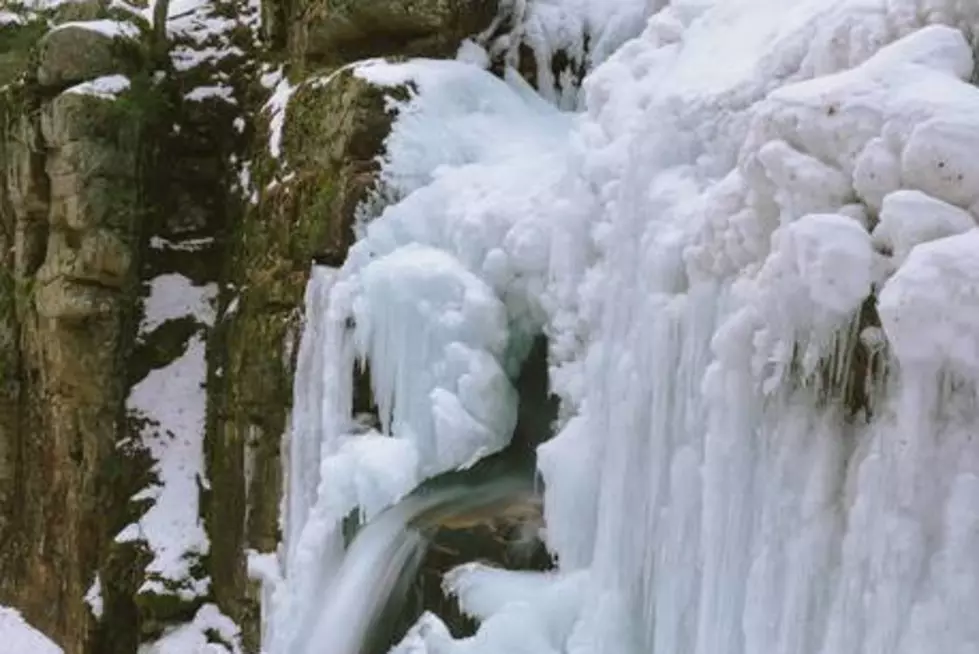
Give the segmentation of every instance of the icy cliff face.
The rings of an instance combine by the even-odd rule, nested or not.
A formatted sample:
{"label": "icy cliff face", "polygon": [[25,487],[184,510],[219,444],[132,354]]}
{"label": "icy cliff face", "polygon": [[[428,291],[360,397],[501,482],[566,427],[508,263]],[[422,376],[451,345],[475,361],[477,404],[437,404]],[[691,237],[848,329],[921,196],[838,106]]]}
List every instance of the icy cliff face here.
{"label": "icy cliff face", "polygon": [[[979,603],[979,390],[979,164],[979,89],[970,84],[979,5],[963,1],[690,0],[648,7],[648,25],[585,79],[583,113],[561,114],[530,96],[517,80],[499,82],[469,64],[422,62],[361,67],[359,74],[381,85],[413,80],[419,90],[395,125],[382,179],[403,199],[368,224],[342,270],[315,283],[304,347],[317,350],[317,364],[297,380],[301,401],[295,419],[285,575],[271,608],[271,652],[296,652],[310,644],[302,625],[339,558],[338,521],[358,504],[372,514],[426,477],[505,446],[516,399],[508,381],[535,332],[549,337],[552,385],[563,401],[561,432],[539,449],[549,544],[559,560],[560,573],[530,581],[477,567],[460,569],[447,584],[483,625],[475,638],[454,641],[435,616],[426,616],[400,646],[402,652],[654,652],[658,654],[965,654],[979,649],[979,624],[967,613]],[[369,359],[385,436],[347,437],[351,370],[356,356]]]}

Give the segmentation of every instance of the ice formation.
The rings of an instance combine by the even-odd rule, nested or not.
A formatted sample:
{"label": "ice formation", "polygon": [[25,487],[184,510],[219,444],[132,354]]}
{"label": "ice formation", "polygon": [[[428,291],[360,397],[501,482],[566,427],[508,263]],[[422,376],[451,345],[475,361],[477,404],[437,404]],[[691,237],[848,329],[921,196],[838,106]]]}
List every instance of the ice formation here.
{"label": "ice formation", "polygon": [[[357,73],[380,85],[414,79],[419,93],[404,106],[390,139],[381,181],[402,199],[367,223],[342,270],[316,270],[309,289],[293,426],[281,573],[267,605],[266,646],[270,654],[291,654],[307,646],[323,593],[335,589],[344,552],[339,523],[359,507],[368,521],[428,476],[464,465],[506,444],[515,395],[510,383],[535,333],[549,337],[552,387],[563,401],[558,434],[539,449],[548,543],[560,565],[552,576],[527,577],[470,566],[451,574],[446,585],[482,624],[476,636],[454,641],[436,615],[425,615],[396,650],[406,654],[495,654],[501,652],[756,654],[969,654],[979,651],[979,492],[979,232],[974,223],[979,204],[979,90],[971,84],[979,5],[963,0],[676,0],[643,4],[631,27],[640,36],[614,49],[585,79],[580,113],[563,113],[533,97],[511,72],[505,83],[463,60],[363,66]],[[351,421],[352,370],[366,358],[382,415],[381,434]],[[537,3],[586,11],[594,2]]]}

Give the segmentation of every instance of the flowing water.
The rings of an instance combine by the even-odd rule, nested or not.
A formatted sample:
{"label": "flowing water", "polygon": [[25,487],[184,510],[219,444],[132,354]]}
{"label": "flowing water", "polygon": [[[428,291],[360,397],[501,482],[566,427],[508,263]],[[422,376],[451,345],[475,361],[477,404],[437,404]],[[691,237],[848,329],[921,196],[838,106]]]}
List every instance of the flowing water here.
{"label": "flowing water", "polygon": [[526,504],[534,495],[533,480],[526,475],[508,474],[486,480],[473,480],[474,475],[456,473],[434,480],[366,524],[352,540],[335,575],[323,594],[312,635],[307,642],[305,654],[363,654],[367,652],[386,651],[402,634],[390,633],[406,608],[406,597],[434,534],[442,526],[478,520],[483,516],[501,513],[514,504]]}

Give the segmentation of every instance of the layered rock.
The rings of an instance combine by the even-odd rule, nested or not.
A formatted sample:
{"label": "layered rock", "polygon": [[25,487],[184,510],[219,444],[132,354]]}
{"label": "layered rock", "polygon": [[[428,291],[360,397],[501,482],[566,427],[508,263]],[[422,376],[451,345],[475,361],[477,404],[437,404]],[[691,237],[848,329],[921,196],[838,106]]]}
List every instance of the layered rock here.
{"label": "layered rock", "polygon": [[[25,81],[5,90],[3,223],[14,254],[4,261],[6,331],[2,346],[5,404],[10,408],[0,426],[0,437],[14,480],[11,491],[4,493],[4,555],[0,561],[3,596],[21,608],[30,620],[72,652],[82,651],[93,629],[90,611],[83,601],[99,563],[113,492],[102,483],[113,454],[125,391],[124,356],[128,344],[127,325],[132,315],[139,226],[137,156],[140,146],[138,122],[112,94],[80,87],[61,92],[65,85],[118,70],[119,62],[110,52],[114,39],[80,29],[54,31],[42,40],[44,53],[63,52],[52,59],[42,54],[37,68],[25,70]],[[56,74],[58,58],[66,65],[65,74]],[[137,44],[131,41],[125,47],[137,52]]]}

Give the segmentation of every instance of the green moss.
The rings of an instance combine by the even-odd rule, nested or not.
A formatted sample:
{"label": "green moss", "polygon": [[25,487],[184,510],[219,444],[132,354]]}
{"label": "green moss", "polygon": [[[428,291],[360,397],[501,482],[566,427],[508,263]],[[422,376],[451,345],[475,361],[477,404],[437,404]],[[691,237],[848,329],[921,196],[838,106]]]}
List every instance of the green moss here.
{"label": "green moss", "polygon": [[335,65],[376,56],[404,56],[451,57],[462,40],[485,29],[496,18],[499,3],[493,0],[298,0],[293,8],[290,49],[297,60],[318,65]]}
{"label": "green moss", "polygon": [[200,605],[200,601],[187,601],[172,593],[159,594],[155,593],[144,592],[136,595],[135,602],[138,609],[141,639],[145,642],[158,638],[168,626],[191,621]]}
{"label": "green moss", "polygon": [[22,25],[12,25],[0,26],[0,88],[21,78],[28,68],[33,54],[34,46],[47,29],[46,23],[40,21],[35,21]]}

